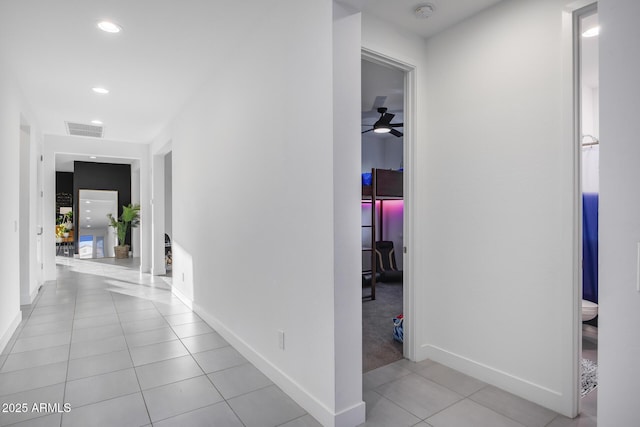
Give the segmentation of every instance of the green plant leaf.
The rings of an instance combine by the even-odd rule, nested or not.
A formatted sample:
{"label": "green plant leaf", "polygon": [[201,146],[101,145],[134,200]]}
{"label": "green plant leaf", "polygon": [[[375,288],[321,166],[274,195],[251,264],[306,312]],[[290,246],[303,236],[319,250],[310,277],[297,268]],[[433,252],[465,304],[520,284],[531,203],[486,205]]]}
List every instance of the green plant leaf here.
{"label": "green plant leaf", "polygon": [[139,214],[140,208],[139,204],[130,204],[127,206],[123,206],[123,210],[121,216],[116,219],[110,212],[107,216],[110,222],[110,226],[116,229],[118,240],[118,244],[121,246],[125,244],[126,234],[129,227],[134,228],[138,226],[140,222]]}

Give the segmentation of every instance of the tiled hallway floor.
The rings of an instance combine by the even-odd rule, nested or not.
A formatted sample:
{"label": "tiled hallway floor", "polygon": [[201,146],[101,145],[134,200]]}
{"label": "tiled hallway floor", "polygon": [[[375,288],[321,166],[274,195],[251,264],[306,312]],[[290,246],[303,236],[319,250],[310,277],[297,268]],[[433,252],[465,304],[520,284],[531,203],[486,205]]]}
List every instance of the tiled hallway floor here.
{"label": "tiled hallway floor", "polygon": [[[37,426],[155,426],[289,426],[320,426],[312,418],[171,293],[163,278],[139,274],[131,261],[116,265],[112,259],[101,262],[58,258],[58,282],[46,284],[32,306],[23,308],[23,321],[0,359],[0,401],[4,403],[28,403],[27,413],[0,413],[0,425]],[[60,404],[60,413],[32,412],[34,403]],[[70,412],[64,413],[64,403],[70,404]]]}
{"label": "tiled hallway floor", "polygon": [[[0,403],[27,405],[27,412],[0,412],[0,426],[179,426],[250,427],[257,426],[317,427],[318,423],[245,359],[186,306],[171,294],[166,279],[138,273],[131,260],[123,264],[108,260],[100,262],[65,258],[58,260],[58,281],[44,285],[33,305],[23,308],[23,321],[0,357]],[[431,361],[414,363],[404,360],[369,372],[363,376],[364,399],[367,405],[367,426],[394,427],[408,426],[433,427],[568,426],[595,427],[595,412],[571,420]],[[34,404],[51,404],[41,412],[32,410]],[[64,404],[68,404],[71,411],[65,412]]]}

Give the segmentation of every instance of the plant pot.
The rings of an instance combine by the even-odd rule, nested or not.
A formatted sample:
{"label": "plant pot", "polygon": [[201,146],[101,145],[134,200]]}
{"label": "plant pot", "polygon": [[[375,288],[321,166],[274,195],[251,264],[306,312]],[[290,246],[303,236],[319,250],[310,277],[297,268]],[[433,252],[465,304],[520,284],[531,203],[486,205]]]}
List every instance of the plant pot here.
{"label": "plant pot", "polygon": [[63,235],[64,238],[68,238],[69,236],[69,232],[64,232]]}
{"label": "plant pot", "polygon": [[123,246],[115,246],[114,248],[115,254],[115,258],[118,259],[125,259],[129,257],[129,245],[125,245]]}

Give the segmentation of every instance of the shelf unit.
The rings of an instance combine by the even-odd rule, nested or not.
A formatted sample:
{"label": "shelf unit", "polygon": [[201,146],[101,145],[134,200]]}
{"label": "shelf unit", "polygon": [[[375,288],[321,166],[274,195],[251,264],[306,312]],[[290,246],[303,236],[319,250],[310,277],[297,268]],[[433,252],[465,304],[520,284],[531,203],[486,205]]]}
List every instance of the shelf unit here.
{"label": "shelf unit", "polygon": [[[398,171],[373,168],[371,174],[371,186],[362,185],[362,203],[371,203],[371,209],[370,224],[362,224],[362,229],[370,228],[370,245],[361,249],[363,253],[370,252],[370,269],[362,270],[363,279],[367,273],[371,275],[371,295],[362,298],[369,298],[375,301],[377,275],[376,266],[376,241],[383,240],[384,200],[401,200],[403,197],[403,175],[402,171]],[[376,238],[379,230],[380,239]],[[377,204],[378,200],[380,204],[379,210]]]}

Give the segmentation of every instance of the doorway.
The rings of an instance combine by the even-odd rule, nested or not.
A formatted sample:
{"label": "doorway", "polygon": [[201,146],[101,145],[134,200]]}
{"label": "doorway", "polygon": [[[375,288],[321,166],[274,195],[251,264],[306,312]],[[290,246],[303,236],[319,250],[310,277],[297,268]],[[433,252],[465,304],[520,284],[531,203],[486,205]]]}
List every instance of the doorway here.
{"label": "doorway", "polygon": [[408,351],[410,338],[406,332],[412,330],[408,324],[410,308],[407,304],[410,286],[407,272],[412,264],[406,254],[406,249],[409,245],[407,199],[411,189],[408,174],[404,167],[408,154],[410,127],[405,119],[409,116],[407,106],[411,107],[411,84],[412,68],[371,52],[365,51],[361,62],[362,76],[362,127],[361,150],[362,196],[361,206],[362,246],[362,302],[363,372],[367,372],[410,356]]}
{"label": "doorway", "polygon": [[598,23],[597,4],[593,3],[575,12],[576,26],[575,24],[574,47],[577,54],[576,75],[578,103],[579,110],[576,115],[578,132],[580,140],[579,148],[580,176],[582,256],[581,329],[581,340],[580,365],[581,369],[580,400],[579,408],[581,413],[595,417],[597,404],[598,320],[598,231],[599,187],[599,108]]}
{"label": "doorway", "polygon": [[165,248],[164,252],[165,260],[165,266],[166,276],[172,277],[173,256],[172,245],[173,229],[172,224],[172,218],[173,214],[172,207],[172,151],[169,151],[164,157],[164,215],[165,237]]}

